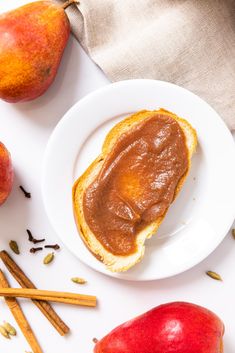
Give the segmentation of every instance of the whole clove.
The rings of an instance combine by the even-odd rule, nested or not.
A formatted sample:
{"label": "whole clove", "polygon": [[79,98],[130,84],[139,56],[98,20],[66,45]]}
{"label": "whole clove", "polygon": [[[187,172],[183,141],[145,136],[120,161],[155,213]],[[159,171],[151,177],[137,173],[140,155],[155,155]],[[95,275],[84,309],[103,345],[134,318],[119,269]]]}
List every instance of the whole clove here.
{"label": "whole clove", "polygon": [[29,241],[34,243],[35,244],[40,243],[45,241],[45,239],[35,239],[32,234],[30,230],[28,229],[26,229],[28,235],[28,239]]}
{"label": "whole clove", "polygon": [[32,242],[35,244],[40,243],[45,241],[45,238],[41,239],[34,239]]}
{"label": "whole clove", "polygon": [[19,187],[22,191],[23,192],[25,197],[27,198],[31,198],[31,193],[26,191],[23,187],[23,186],[20,185]]}
{"label": "whole clove", "polygon": [[44,248],[50,248],[55,250],[59,250],[60,248],[61,247],[57,244],[53,245],[45,245]]}
{"label": "whole clove", "polygon": [[38,247],[36,248],[32,248],[30,249],[30,253],[35,253],[44,249],[42,247]]}
{"label": "whole clove", "polygon": [[28,229],[26,230],[28,235],[28,240],[31,242],[33,242],[34,239],[30,230]]}

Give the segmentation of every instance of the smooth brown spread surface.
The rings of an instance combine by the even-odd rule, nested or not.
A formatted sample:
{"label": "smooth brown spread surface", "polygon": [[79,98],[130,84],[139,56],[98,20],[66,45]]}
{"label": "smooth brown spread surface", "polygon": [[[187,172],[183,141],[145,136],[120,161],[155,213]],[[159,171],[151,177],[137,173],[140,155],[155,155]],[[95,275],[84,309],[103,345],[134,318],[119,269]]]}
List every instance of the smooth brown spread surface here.
{"label": "smooth brown spread surface", "polygon": [[165,213],[173,199],[178,182],[188,169],[188,155],[184,133],[177,121],[168,115],[159,113],[139,123],[128,131],[120,136],[112,150],[106,158],[101,170],[96,178],[85,191],[83,201],[83,210],[86,222],[96,237],[108,251],[115,255],[128,255],[136,251],[136,237],[139,231]]}

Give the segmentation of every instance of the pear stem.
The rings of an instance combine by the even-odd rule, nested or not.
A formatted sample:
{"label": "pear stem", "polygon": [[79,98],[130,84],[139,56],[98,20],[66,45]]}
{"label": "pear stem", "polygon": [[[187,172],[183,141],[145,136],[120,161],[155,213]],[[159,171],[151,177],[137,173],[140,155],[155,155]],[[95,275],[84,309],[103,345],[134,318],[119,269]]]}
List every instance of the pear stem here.
{"label": "pear stem", "polygon": [[68,7],[73,4],[77,4],[80,2],[76,0],[67,0],[62,6],[62,7],[64,10]]}

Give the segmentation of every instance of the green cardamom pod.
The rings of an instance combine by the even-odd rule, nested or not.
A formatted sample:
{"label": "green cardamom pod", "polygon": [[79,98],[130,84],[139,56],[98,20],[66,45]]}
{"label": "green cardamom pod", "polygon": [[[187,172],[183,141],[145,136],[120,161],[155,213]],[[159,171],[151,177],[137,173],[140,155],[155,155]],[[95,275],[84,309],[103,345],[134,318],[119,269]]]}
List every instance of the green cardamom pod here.
{"label": "green cardamom pod", "polygon": [[222,279],[220,275],[215,272],[211,271],[207,271],[206,274],[213,279],[220,281],[222,281]]}
{"label": "green cardamom pod", "polygon": [[50,253],[47,255],[46,256],[43,261],[44,264],[46,265],[50,263],[54,260],[54,253]]}
{"label": "green cardamom pod", "polygon": [[85,280],[85,279],[77,277],[73,277],[72,279],[71,277],[71,281],[78,284],[84,284],[88,282]]}
{"label": "green cardamom pod", "polygon": [[9,245],[11,249],[15,254],[19,255],[20,253],[18,245],[16,241],[11,240],[9,243]]}
{"label": "green cardamom pod", "polygon": [[4,326],[1,325],[0,328],[0,334],[4,337],[8,339],[10,339],[9,333],[7,331],[4,327]]}
{"label": "green cardamom pod", "polygon": [[14,336],[16,336],[17,333],[15,328],[9,323],[4,321],[3,327],[5,328],[9,335]]}

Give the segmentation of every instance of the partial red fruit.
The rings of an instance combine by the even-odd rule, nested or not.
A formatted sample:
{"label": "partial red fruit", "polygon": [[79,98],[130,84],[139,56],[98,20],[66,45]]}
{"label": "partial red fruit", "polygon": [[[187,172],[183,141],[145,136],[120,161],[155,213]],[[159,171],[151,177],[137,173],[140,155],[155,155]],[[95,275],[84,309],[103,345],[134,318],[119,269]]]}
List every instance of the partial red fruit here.
{"label": "partial red fruit", "polygon": [[63,7],[50,1],[38,1],[29,3],[16,9],[0,15],[0,98],[11,103],[27,101],[37,98],[45,92],[54,80],[65,48],[67,44],[70,32],[70,24]]}
{"label": "partial red fruit", "polygon": [[159,306],[144,314],[134,319],[123,324],[112,331],[95,345],[94,353],[223,353],[223,348],[222,338],[224,331],[224,326],[220,318],[210,311],[197,305],[181,302],[175,302]]}
{"label": "partial red fruit", "polygon": [[0,142],[0,206],[6,200],[10,193],[12,188],[13,182],[13,170],[11,158],[10,154],[6,147],[5,147],[3,143]]}

